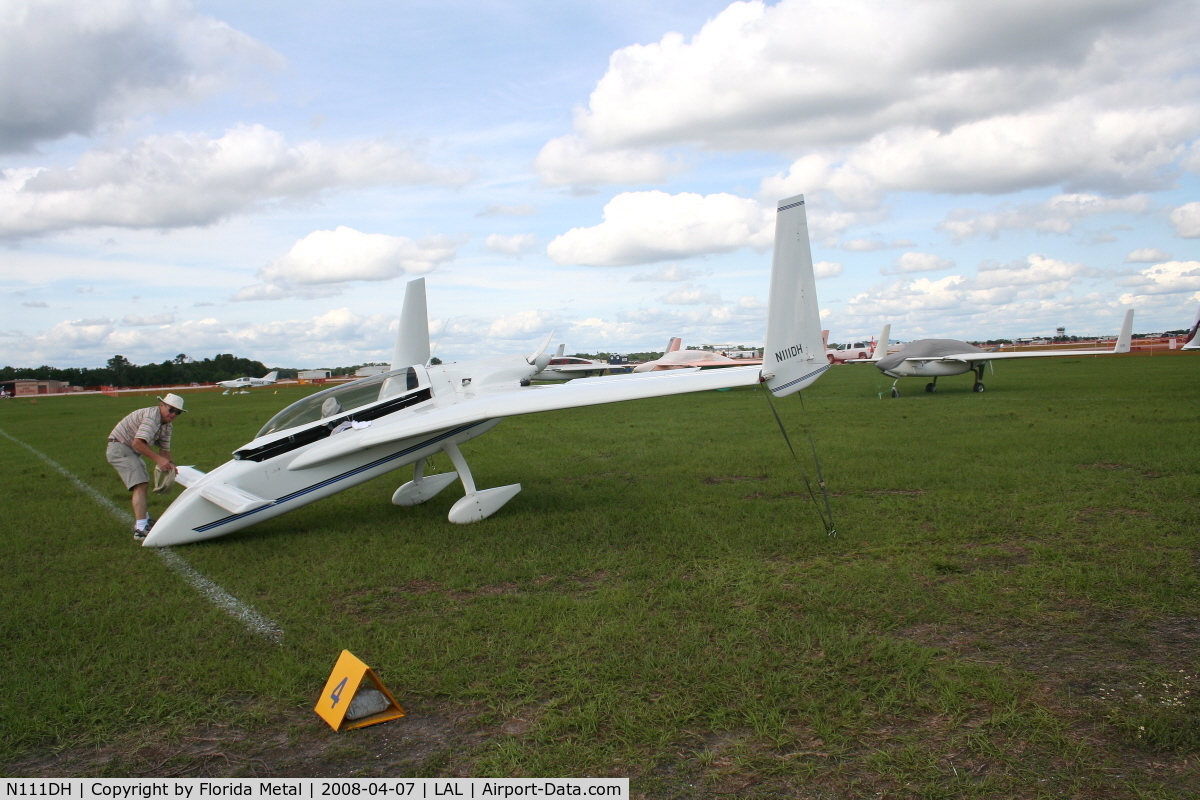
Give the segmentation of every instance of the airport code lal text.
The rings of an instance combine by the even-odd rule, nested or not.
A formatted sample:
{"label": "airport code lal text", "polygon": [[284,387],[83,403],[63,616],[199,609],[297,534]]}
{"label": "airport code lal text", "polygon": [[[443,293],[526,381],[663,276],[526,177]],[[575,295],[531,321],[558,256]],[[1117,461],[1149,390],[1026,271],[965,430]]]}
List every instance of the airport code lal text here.
{"label": "airport code lal text", "polygon": [[184,778],[160,780],[114,779],[80,779],[5,781],[5,797],[58,798],[101,798],[105,800],[152,800],[156,798],[174,798],[178,800],[195,800],[215,798],[263,798],[286,797],[317,798],[464,798],[504,798],[599,797],[623,800],[629,797],[628,779],[567,778],[559,779],[411,779],[407,780],[367,779],[337,780],[299,778],[295,779],[208,779]]}

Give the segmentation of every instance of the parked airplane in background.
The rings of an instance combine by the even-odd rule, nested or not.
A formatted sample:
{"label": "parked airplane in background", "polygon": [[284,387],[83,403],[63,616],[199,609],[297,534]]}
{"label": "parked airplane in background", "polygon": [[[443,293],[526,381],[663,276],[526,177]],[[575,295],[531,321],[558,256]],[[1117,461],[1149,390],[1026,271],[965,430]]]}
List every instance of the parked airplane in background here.
{"label": "parked airplane in background", "polygon": [[[254,440],[235,451],[233,460],[206,474],[192,468],[180,468],[177,480],[187,488],[163,514],[143,541],[144,546],[171,546],[221,536],[285,513],[411,463],[414,477],[393,493],[392,502],[405,507],[428,501],[457,479],[466,492],[449,510],[450,522],[471,523],[492,515],[521,490],[520,484],[478,490],[459,445],[490,430],[506,416],[739,386],[763,385],[776,397],[788,396],[814,383],[829,367],[821,344],[820,323],[803,196],[795,196],[778,203],[775,245],[768,300],[765,361],[759,366],[737,366],[719,370],[686,369],[662,373],[598,377],[556,384],[530,385],[530,379],[547,366],[549,337],[534,352],[431,366],[424,278],[408,283],[390,371],[315,393],[286,407],[265,424]],[[425,476],[426,458],[444,451],[457,471]]]}
{"label": "parked airplane in background", "polygon": [[277,371],[271,371],[262,378],[244,377],[231,380],[218,382],[218,384],[227,390],[221,394],[229,394],[235,390],[242,392],[247,392],[249,388],[273,385],[276,381],[278,373]]}
{"label": "parked airplane in background", "polygon": [[1200,321],[1200,312],[1198,312],[1196,320],[1187,336],[1186,342],[1181,349],[1186,350],[1200,350]]}
{"label": "parked airplane in background", "polygon": [[627,372],[629,368],[627,363],[614,363],[564,355],[565,344],[560,344],[556,353],[549,361],[546,367],[540,372],[533,376],[534,381],[565,381],[583,377],[599,376],[607,372]]}
{"label": "parked airplane in background", "polygon": [[[927,392],[935,392],[938,377],[975,372],[973,391],[984,392],[982,378],[986,362],[1005,359],[1119,354],[1130,351],[1134,311],[1130,309],[1126,314],[1120,334],[1112,350],[1054,350],[1011,352],[986,351],[963,341],[948,339],[927,339],[914,341],[897,352],[883,357],[860,360],[856,363],[874,363],[881,372],[896,379],[891,389],[891,397],[900,397],[895,383],[903,377],[930,377],[934,379],[924,387]],[[886,340],[886,335],[881,335],[881,341]]]}
{"label": "parked airplane in background", "polygon": [[851,344],[842,344],[826,349],[827,358],[831,364],[844,364],[852,361],[873,360],[883,357],[887,353],[888,337],[890,333],[890,325],[886,325],[879,339],[874,342],[859,342]]}
{"label": "parked airplane in background", "polygon": [[633,367],[633,372],[637,373],[692,368],[705,368],[742,366],[763,364],[762,358],[734,358],[717,351],[681,349],[682,338],[675,337],[669,340],[663,356],[656,360],[641,363]]}

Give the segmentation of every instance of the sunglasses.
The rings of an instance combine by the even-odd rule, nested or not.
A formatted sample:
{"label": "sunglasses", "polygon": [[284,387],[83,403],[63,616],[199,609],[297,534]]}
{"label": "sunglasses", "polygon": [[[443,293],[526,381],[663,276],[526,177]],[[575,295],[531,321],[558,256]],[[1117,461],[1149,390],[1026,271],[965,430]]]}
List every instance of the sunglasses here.
{"label": "sunglasses", "polygon": [[167,414],[178,415],[182,413],[182,411],[173,407],[167,406]]}

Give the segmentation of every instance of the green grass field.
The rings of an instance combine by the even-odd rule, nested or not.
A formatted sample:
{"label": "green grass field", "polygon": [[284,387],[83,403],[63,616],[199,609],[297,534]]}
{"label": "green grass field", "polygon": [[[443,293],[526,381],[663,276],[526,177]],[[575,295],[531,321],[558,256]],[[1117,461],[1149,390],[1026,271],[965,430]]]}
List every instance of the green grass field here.
{"label": "green grass field", "polygon": [[[761,391],[733,390],[513,418],[463,448],[481,488],[519,482],[525,489],[495,516],[468,527],[446,522],[458,484],[423,506],[399,509],[388,502],[408,468],[231,536],[173,550],[201,573],[284,629],[279,644],[252,632],[182,580],[95,500],[24,448],[0,436],[4,496],[0,702],[0,772],[10,775],[347,775],[628,776],[636,797],[1179,797],[1200,794],[1200,408],[1197,358],[1186,355],[1001,363],[983,395],[971,393],[969,377],[945,379],[934,396],[909,379],[895,401],[885,394],[891,382],[870,368],[836,367],[802,395],[776,404],[810,476],[809,432],[821,458],[838,535],[827,536]],[[103,457],[110,426],[145,399],[90,396],[0,401],[0,430],[43,453],[127,511],[127,495]],[[304,388],[242,395],[191,394],[173,447],[177,462],[210,471]],[[405,719],[339,735],[324,727],[310,709],[343,647],[368,662],[410,713]],[[167,502],[152,494],[152,515]]]}

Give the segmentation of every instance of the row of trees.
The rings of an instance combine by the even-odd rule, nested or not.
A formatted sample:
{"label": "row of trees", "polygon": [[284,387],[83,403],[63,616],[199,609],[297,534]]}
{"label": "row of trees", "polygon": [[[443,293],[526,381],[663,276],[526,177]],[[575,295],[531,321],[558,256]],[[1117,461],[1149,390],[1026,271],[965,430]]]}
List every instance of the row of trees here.
{"label": "row of trees", "polygon": [[[0,369],[0,380],[23,378],[64,381],[74,385],[86,387],[104,385],[128,387],[200,383],[208,383],[250,375],[259,378],[270,370],[260,361],[237,357],[232,354],[218,354],[213,359],[194,360],[183,353],[173,359],[157,364],[136,365],[120,354],[108,359],[104,368],[58,368],[44,365],[36,368],[6,366]],[[279,378],[295,378],[296,370],[281,370]]]}

